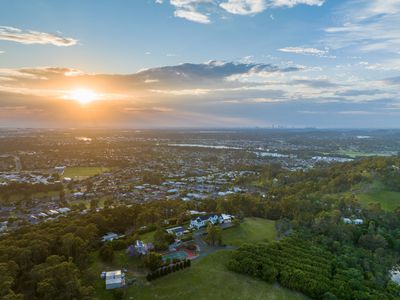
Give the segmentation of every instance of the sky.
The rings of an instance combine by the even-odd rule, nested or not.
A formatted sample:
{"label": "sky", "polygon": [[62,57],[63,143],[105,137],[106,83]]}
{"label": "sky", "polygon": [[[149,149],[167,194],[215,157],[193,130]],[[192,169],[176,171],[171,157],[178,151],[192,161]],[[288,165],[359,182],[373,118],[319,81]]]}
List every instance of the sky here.
{"label": "sky", "polygon": [[384,128],[400,128],[400,0],[99,0],[2,0],[0,6],[0,127],[113,127],[117,128],[234,127],[253,127]]}

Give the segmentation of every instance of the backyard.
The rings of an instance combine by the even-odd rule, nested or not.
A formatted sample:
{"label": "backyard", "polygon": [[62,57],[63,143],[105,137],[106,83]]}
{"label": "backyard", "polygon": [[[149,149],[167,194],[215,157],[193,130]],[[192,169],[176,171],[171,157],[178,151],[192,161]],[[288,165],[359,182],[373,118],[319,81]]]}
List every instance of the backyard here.
{"label": "backyard", "polygon": [[[123,299],[174,299],[181,300],[200,299],[261,299],[284,300],[308,299],[299,293],[292,292],[277,285],[272,285],[256,279],[229,271],[226,267],[230,255],[229,251],[222,250],[201,259],[193,261],[190,268],[173,273],[149,283],[142,277],[138,277],[138,281],[133,285],[124,290],[125,295]],[[104,290],[104,284],[98,276],[96,287],[97,295],[102,299],[112,299],[113,292]]]}
{"label": "backyard", "polygon": [[244,243],[253,243],[271,241],[276,238],[275,222],[270,220],[259,218],[245,218],[242,223],[238,226],[223,230],[223,234],[222,238],[224,244],[228,245],[239,246]]}

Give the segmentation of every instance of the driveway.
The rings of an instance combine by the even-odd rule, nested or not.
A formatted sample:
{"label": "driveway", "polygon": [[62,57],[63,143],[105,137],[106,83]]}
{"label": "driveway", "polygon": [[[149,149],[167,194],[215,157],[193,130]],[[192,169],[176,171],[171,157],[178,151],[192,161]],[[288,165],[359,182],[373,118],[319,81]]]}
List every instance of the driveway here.
{"label": "driveway", "polygon": [[[203,257],[205,256],[213,253],[220,250],[234,250],[238,248],[239,247],[233,246],[212,246],[207,244],[203,239],[205,237],[206,233],[206,228],[201,228],[193,233],[193,237],[195,242],[199,247],[200,248],[200,252],[198,257]],[[222,229],[226,229],[232,227],[233,225],[229,223],[225,223],[220,225]]]}

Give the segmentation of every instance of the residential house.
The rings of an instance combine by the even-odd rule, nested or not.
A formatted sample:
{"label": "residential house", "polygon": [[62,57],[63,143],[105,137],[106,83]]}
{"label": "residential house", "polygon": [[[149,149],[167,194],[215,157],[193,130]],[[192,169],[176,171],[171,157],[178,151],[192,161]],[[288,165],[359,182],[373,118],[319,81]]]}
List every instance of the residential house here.
{"label": "residential house", "polygon": [[138,254],[143,255],[147,255],[149,251],[149,249],[147,245],[142,241],[140,240],[136,240],[135,245],[135,249]]}
{"label": "residential house", "polygon": [[221,214],[220,218],[220,222],[223,223],[230,223],[234,217],[231,215],[225,214]]}
{"label": "residential house", "polygon": [[190,223],[190,228],[200,229],[201,228],[207,226],[208,223],[215,224],[219,222],[220,222],[220,216],[219,216],[216,214],[210,214],[208,215],[203,215],[199,216],[196,218],[191,220]]}
{"label": "residential house", "polygon": [[172,234],[178,237],[178,236],[182,236],[185,232],[185,229],[181,226],[177,226],[179,227],[175,227],[166,229],[167,233]]}
{"label": "residential house", "polygon": [[118,234],[110,232],[111,233],[108,233],[101,238],[103,239],[101,239],[103,242],[112,241],[119,238]]}
{"label": "residential house", "polygon": [[111,289],[120,288],[124,286],[125,284],[125,275],[121,270],[117,270],[115,271],[105,272],[104,277],[105,275],[105,280],[106,288],[107,290]]}

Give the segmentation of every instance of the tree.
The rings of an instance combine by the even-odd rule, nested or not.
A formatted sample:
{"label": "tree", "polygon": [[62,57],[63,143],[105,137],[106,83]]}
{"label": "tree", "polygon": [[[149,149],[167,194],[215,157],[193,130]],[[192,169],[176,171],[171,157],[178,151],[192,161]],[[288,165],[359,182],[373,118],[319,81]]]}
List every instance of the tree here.
{"label": "tree", "polygon": [[106,262],[110,262],[113,261],[114,255],[114,251],[112,246],[110,243],[106,243],[100,248],[99,253],[101,259]]}
{"label": "tree", "polygon": [[156,249],[161,250],[165,250],[167,249],[169,244],[173,243],[175,239],[174,236],[166,232],[166,231],[159,227],[154,234],[154,245]]}
{"label": "tree", "polygon": [[162,264],[162,258],[161,254],[154,252],[149,252],[144,258],[144,265],[152,271],[153,271],[159,268]]}
{"label": "tree", "polygon": [[222,233],[220,227],[218,226],[213,225],[210,223],[207,228],[207,234],[206,239],[205,237],[207,243],[213,246],[222,244]]}

